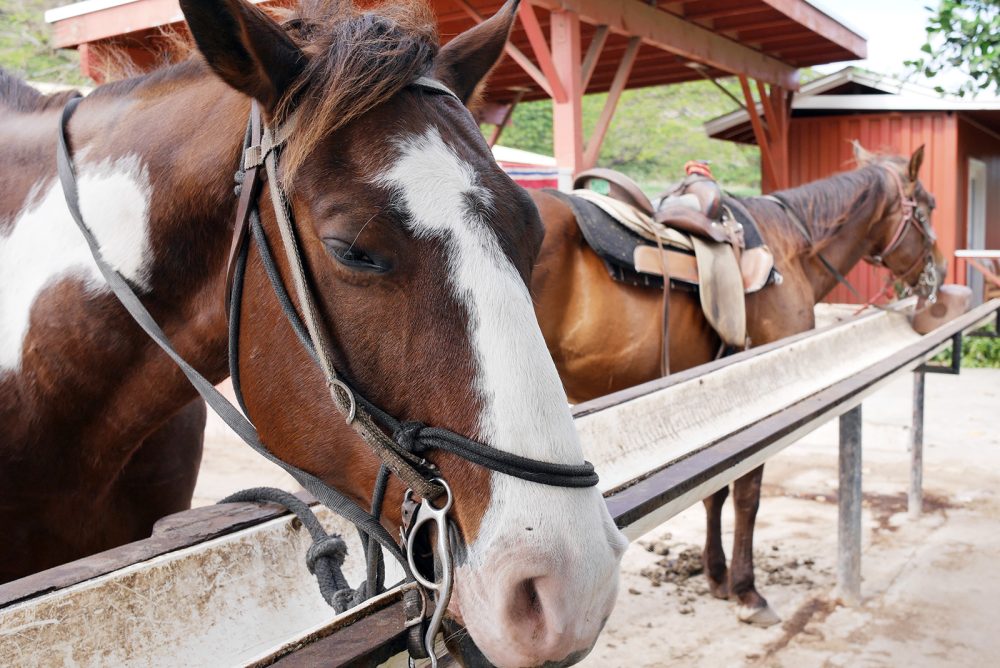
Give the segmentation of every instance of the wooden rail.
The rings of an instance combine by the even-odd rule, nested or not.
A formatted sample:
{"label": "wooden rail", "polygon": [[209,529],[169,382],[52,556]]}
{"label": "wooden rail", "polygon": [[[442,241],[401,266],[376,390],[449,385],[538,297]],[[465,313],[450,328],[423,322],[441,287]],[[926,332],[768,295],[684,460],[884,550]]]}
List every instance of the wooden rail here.
{"label": "wooden rail", "polygon": [[[860,406],[865,397],[886,383],[910,371],[924,372],[924,363],[951,340],[1000,312],[1000,300],[994,300],[923,337],[915,334],[901,314],[881,313],[804,334],[575,407],[574,413],[585,450],[598,467],[609,510],[619,526],[632,540],[746,473],[825,422],[841,416],[841,488],[860,492]],[[243,647],[238,663],[255,666],[307,666],[317,656],[327,665],[371,665],[402,649],[402,613],[398,589],[331,621],[299,559],[306,539],[291,519],[265,507],[233,505],[195,510],[166,520],[154,537],[0,587],[0,666],[32,655],[49,656],[65,644],[75,649],[92,617],[87,610],[65,613],[88,604],[107,610],[107,596],[125,595],[126,619],[102,616],[102,628],[123,642],[136,640],[134,652],[177,652],[177,662],[196,662],[182,652],[217,652],[196,657],[236,656],[222,644],[232,635],[253,636],[254,618],[232,622],[232,616],[272,604],[277,614],[292,607],[305,610],[295,633],[283,635],[281,642]],[[860,493],[842,495],[838,568],[840,593],[848,602],[860,592]],[[181,605],[220,610],[211,630],[199,619],[197,629],[165,629],[162,620],[176,618]],[[246,582],[264,590],[275,563],[284,569],[283,595],[295,583],[295,601],[252,600]],[[248,546],[260,554],[256,572],[238,574],[233,583],[205,578],[223,563],[249,569]],[[185,597],[171,600],[185,578],[191,579]],[[58,612],[61,622],[57,627],[38,623]],[[920,485],[917,477],[911,483],[911,499]],[[141,596],[143,587],[152,588],[153,595]],[[164,636],[150,640],[150,628]],[[192,641],[191,633],[206,636]]]}
{"label": "wooden rail", "polygon": [[[688,456],[605,493],[607,505],[617,525],[633,539],[646,532],[654,515],[654,527],[757,467],[784,448],[835,417],[841,420],[840,480],[841,491],[838,536],[838,591],[847,604],[856,602],[860,596],[861,548],[861,405],[865,397],[905,373],[919,369],[922,364],[955,337],[1000,312],[1000,298],[983,305],[927,335],[889,357],[805,399],[706,446]],[[769,346],[751,350],[689,372],[650,383],[577,407],[576,416],[590,415],[611,408],[625,401],[685,383],[817,335],[811,332]],[[313,641],[315,652],[335,652],[347,630],[340,630]],[[401,645],[400,629],[387,629],[383,636],[367,638],[371,648]],[[284,666],[307,665],[285,661],[280,654],[262,660],[257,666],[278,665]],[[921,392],[921,427],[923,397]],[[640,525],[642,530],[630,531]]]}

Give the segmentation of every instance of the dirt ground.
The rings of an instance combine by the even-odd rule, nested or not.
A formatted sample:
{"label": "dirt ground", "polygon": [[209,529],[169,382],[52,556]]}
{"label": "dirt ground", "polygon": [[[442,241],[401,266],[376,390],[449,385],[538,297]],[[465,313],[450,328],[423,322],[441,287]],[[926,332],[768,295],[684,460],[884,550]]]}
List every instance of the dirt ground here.
{"label": "dirt ground", "polygon": [[[734,604],[710,597],[698,561],[704,534],[704,514],[699,504],[634,543],[625,556],[619,603],[593,653],[581,665],[590,667],[729,666],[781,667],[988,666],[1000,663],[1000,581],[995,568],[1000,551],[1000,371],[964,370],[960,377],[928,375],[925,438],[925,515],[915,522],[906,517],[911,381],[906,377],[875,394],[864,403],[864,523],[862,604],[855,609],[839,605],[834,589],[837,530],[837,423],[826,425],[773,459],[767,466],[755,541],[757,587],[784,621],[765,630],[738,623]],[[196,504],[210,503],[236,488],[264,484],[295,488],[289,477],[225,434],[223,426],[211,424]],[[724,541],[731,546],[732,512],[729,503],[724,514]]]}

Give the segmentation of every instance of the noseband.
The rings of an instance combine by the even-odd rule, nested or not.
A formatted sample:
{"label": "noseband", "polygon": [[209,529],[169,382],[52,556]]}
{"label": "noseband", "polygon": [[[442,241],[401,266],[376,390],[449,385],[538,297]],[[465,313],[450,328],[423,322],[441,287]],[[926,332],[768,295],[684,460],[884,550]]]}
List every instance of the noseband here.
{"label": "noseband", "polygon": [[[103,259],[99,244],[80,213],[77,180],[67,137],[69,122],[80,101],[79,97],[68,102],[63,112],[57,153],[58,171],[68,206],[110,288],[139,325],[171,357],[210,407],[250,446],[267,459],[283,468],[320,502],[358,527],[367,558],[368,579],[349,603],[354,604],[383,591],[384,571],[380,546],[400,563],[408,581],[418,585],[407,590],[407,609],[411,657],[429,657],[435,667],[434,640],[451,596],[453,572],[450,543],[453,528],[447,516],[454,500],[441,472],[425,455],[434,449],[449,452],[491,471],[550,486],[582,488],[595,486],[599,478],[589,461],[578,465],[555,464],[507,453],[443,428],[399,420],[369,401],[333,366],[333,345],[321,318],[305,268],[291,210],[279,177],[280,150],[295,132],[297,119],[293,113],[285,123],[273,129],[265,126],[257,102],[252,104],[237,181],[237,217],[227,274],[227,310],[229,318],[229,365],[236,396],[243,409],[242,414],[179,354],[125,279]],[[239,381],[239,328],[247,257],[252,243],[256,246],[266,273],[284,313],[305,350],[322,371],[334,407],[381,460],[370,512],[313,475],[279,459],[264,444],[247,418]],[[270,197],[300,314],[282,280],[259,216],[259,199],[264,181],[268,180]],[[379,521],[390,474],[395,474],[409,487],[404,504],[403,550]],[[440,582],[421,576],[415,564],[414,546],[422,526],[429,523],[437,527],[436,572],[442,573]],[[410,88],[458,99],[452,91],[438,81],[423,76],[412,83]],[[310,570],[316,560],[335,537],[322,536],[309,551]],[[337,536],[333,550],[343,558],[343,544]],[[430,625],[424,622],[428,607],[433,609]],[[338,608],[351,607],[340,598]],[[323,594],[333,606],[333,595]]]}

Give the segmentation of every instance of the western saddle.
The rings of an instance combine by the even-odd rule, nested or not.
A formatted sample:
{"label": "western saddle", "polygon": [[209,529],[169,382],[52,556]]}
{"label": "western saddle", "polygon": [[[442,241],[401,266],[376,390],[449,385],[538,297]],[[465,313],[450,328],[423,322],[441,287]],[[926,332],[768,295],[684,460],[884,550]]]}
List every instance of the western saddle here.
{"label": "western saddle", "polygon": [[[761,238],[752,218],[739,202],[730,197],[725,199],[706,162],[690,161],[685,166],[686,177],[659,197],[655,205],[631,178],[614,170],[598,168],[580,172],[574,183],[574,194],[593,201],[595,193],[587,188],[592,181],[607,181],[610,190],[609,197],[627,205],[652,222],[658,230],[657,247],[637,249],[635,266],[639,270],[661,272],[664,277],[662,361],[662,373],[669,374],[669,296],[671,279],[693,271],[703,310],[726,347],[741,349],[749,345],[746,334],[745,293],[753,292],[780,278],[775,275],[772,255]],[[694,257],[683,258],[694,268],[686,271],[680,267],[669,268],[670,263],[678,264],[678,254],[666,251],[663,245],[676,230],[689,238]],[[748,232],[737,218],[737,214],[752,228]],[[747,250],[749,234],[751,248]]]}

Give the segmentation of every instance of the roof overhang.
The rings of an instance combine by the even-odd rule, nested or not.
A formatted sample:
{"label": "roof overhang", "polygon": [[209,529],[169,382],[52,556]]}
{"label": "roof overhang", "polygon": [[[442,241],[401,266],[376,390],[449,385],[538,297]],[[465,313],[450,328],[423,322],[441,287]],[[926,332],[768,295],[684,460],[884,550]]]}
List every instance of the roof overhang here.
{"label": "roof overhang", "polygon": [[[873,113],[934,111],[983,113],[1000,112],[1000,99],[981,100],[942,96],[921,86],[854,67],[848,68],[805,84],[794,97],[792,104],[793,116],[822,115],[834,115],[840,113]],[[704,123],[705,134],[713,138],[751,144],[757,143],[750,119],[746,109],[739,109]],[[828,94],[852,82],[873,90],[868,94]]]}
{"label": "roof overhang", "polygon": [[[866,57],[865,38],[804,0],[661,0],[650,3],[643,0],[524,0],[534,7],[541,29],[547,33],[552,12],[569,11],[580,15],[583,45],[587,45],[604,25],[610,32],[586,92],[605,92],[611,88],[621,58],[631,37],[639,37],[643,44],[626,86],[632,88],[738,74],[790,89],[798,88],[798,68]],[[76,47],[86,44],[118,44],[131,48],[140,47],[163,28],[179,26],[183,20],[177,0],[87,0],[49,11],[45,19],[54,24],[55,44],[60,47]],[[500,0],[431,0],[444,41],[474,26],[477,16],[489,16],[501,6]],[[489,93],[491,101],[507,101],[515,95],[511,91],[526,89],[523,100],[542,99],[549,94],[511,58],[505,58],[493,73]],[[526,55],[534,52],[524,25],[517,24],[511,42]],[[291,0],[249,0],[266,6],[291,4]]]}

